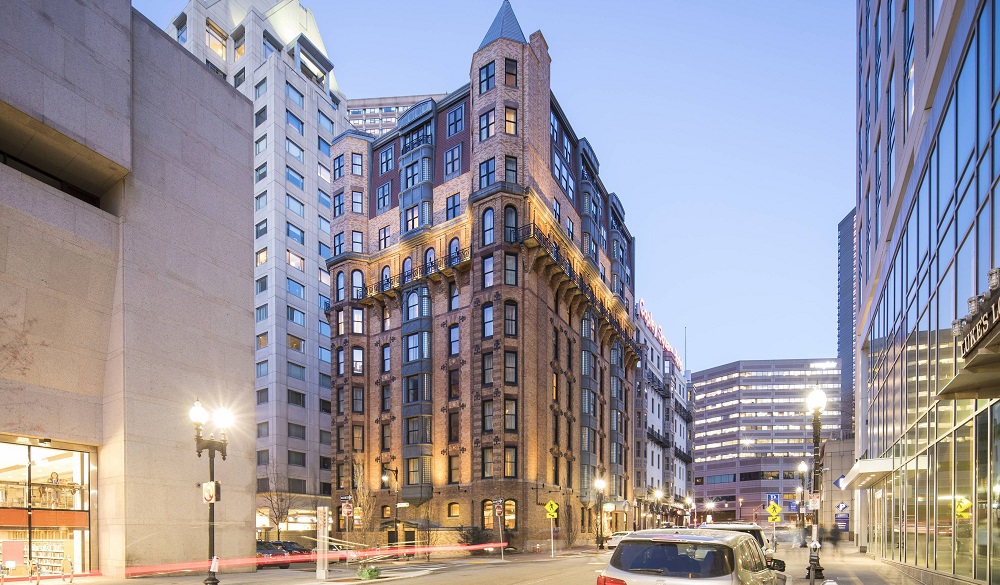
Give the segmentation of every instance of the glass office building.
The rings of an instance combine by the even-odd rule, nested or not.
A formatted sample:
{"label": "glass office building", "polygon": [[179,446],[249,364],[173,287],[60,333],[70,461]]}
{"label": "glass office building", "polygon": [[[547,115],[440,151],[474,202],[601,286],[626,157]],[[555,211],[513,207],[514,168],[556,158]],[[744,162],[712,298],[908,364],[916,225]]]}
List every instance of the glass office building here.
{"label": "glass office building", "polygon": [[858,536],[863,550],[924,582],[999,581],[1000,577],[1000,408],[1000,369],[997,365],[1000,272],[990,273],[1000,262],[1000,206],[993,204],[1000,153],[995,144],[1000,83],[995,37],[1000,28],[1000,16],[995,1],[944,2],[940,0],[858,0],[857,91],[858,175],[855,231],[858,254],[855,272],[860,292],[855,348],[858,362],[856,408],[856,452],[859,459],[847,477],[848,487],[859,489],[862,520]]}

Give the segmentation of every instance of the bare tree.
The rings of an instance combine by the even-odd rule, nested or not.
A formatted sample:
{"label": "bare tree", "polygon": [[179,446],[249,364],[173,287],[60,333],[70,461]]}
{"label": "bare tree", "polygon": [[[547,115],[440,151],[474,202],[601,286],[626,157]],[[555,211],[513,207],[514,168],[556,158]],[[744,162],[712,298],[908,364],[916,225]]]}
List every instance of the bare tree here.
{"label": "bare tree", "polygon": [[562,530],[565,536],[567,547],[572,547],[578,539],[579,533],[579,526],[574,520],[572,511],[572,507],[568,505],[564,505],[561,512],[562,516],[561,521]]}
{"label": "bare tree", "polygon": [[376,501],[376,495],[368,481],[364,459],[359,456],[355,456],[352,461],[353,488],[352,495],[355,516],[362,518],[358,536],[366,544],[371,545],[376,531],[376,519],[375,515]]}
{"label": "bare tree", "polygon": [[275,460],[269,460],[266,470],[268,485],[267,491],[258,494],[266,505],[269,520],[275,527],[277,536],[275,540],[280,540],[280,524],[288,521],[290,509],[301,505],[301,499],[288,491],[287,475],[281,473]]}
{"label": "bare tree", "polygon": [[[0,317],[0,374],[9,373],[24,376],[32,366],[34,356],[30,349],[30,333],[37,321],[36,319],[29,319],[22,324],[18,322],[18,316],[14,313],[2,313]],[[36,344],[39,348],[48,346],[48,342],[42,341]]]}

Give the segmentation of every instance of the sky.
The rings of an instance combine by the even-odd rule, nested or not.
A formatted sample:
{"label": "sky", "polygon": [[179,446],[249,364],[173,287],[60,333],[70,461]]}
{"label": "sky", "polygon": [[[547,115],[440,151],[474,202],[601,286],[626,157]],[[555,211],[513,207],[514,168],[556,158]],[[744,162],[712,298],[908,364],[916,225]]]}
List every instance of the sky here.
{"label": "sky", "polygon": [[[541,29],[550,48],[552,89],[578,136],[589,139],[600,161],[602,182],[624,203],[627,225],[636,241],[635,291],[685,361],[685,367],[696,371],[743,359],[826,358],[837,356],[837,226],[855,204],[855,3],[842,1],[724,0],[511,0],[525,37]],[[350,98],[450,92],[468,81],[471,59],[501,5],[501,0],[352,1],[302,0],[315,14],[341,90]],[[186,6],[184,0],[133,0],[133,6],[163,28]]]}

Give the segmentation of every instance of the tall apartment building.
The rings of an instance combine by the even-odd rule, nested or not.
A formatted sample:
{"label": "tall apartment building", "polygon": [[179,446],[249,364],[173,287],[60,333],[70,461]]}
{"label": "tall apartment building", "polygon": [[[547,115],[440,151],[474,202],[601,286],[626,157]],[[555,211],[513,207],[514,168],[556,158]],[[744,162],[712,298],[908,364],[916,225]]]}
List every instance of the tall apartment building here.
{"label": "tall apartment building", "polygon": [[[676,515],[683,515],[686,510],[686,499],[694,494],[693,455],[694,433],[693,417],[694,407],[690,371],[684,370],[681,359],[672,347],[668,347],[665,360],[664,382],[670,393],[670,412],[668,434],[672,442],[673,456],[669,461],[669,471],[672,476],[669,483],[673,490],[671,506]],[[676,518],[673,523],[679,524]]]}
{"label": "tall apartment building", "polygon": [[429,99],[440,102],[448,94],[426,94],[422,95],[381,97],[350,99],[346,101],[347,119],[356,130],[363,131],[378,137],[393,130],[397,124],[398,118],[414,105]]}
{"label": "tall apartment building", "polygon": [[655,527],[667,521],[668,515],[663,513],[672,494],[670,463],[673,457],[673,445],[669,431],[671,396],[669,382],[665,383],[664,378],[667,344],[661,329],[655,322],[641,299],[636,305],[633,317],[636,324],[636,338],[644,351],[636,372],[636,393],[633,402],[634,412],[632,416],[634,484],[633,488],[636,499],[636,520],[633,524],[632,529]]}
{"label": "tall apartment building", "polygon": [[[540,31],[526,39],[506,0],[471,61],[471,81],[442,99],[416,103],[399,118],[395,130],[376,139],[352,130],[337,138],[333,152],[333,257],[327,262],[334,279],[331,310],[335,371],[335,497],[370,488],[376,499],[357,528],[378,532],[382,541],[413,540],[423,528],[436,527],[435,534],[473,526],[504,533],[518,548],[548,542],[550,525],[543,505],[550,499],[559,505],[557,522],[562,540],[592,539],[601,517],[606,531],[629,526],[633,495],[629,419],[636,364],[642,351],[632,336],[634,245],[620,200],[603,186],[594,148],[574,131],[550,89],[548,47]],[[594,481],[607,482],[600,496]],[[598,515],[599,499],[609,511]]]}
{"label": "tall apartment building", "polygon": [[855,433],[855,365],[854,346],[857,306],[857,282],[855,269],[857,254],[855,231],[856,212],[852,209],[838,225],[838,288],[837,355],[841,365],[841,424],[843,438],[853,440]]}
{"label": "tall apartment building", "polygon": [[856,454],[859,459],[847,477],[851,488],[863,488],[859,540],[872,556],[891,562],[917,581],[950,583],[1000,581],[1000,470],[1000,374],[996,359],[1000,242],[996,182],[1000,169],[996,131],[1000,110],[993,106],[1000,89],[997,54],[1000,11],[994,0],[956,2],[858,2],[858,182],[857,213],[860,295],[855,351],[858,361]]}
{"label": "tall apartment building", "polygon": [[[253,188],[246,193],[244,204],[254,209],[253,222],[245,227],[255,235],[255,288],[239,298],[252,305],[256,322],[255,335],[249,341],[255,346],[257,473],[259,493],[291,493],[291,517],[282,530],[315,532],[315,506],[331,492],[331,369],[330,330],[324,312],[329,304],[330,277],[324,262],[330,255],[330,224],[333,202],[330,155],[333,138],[349,128],[332,67],[312,12],[295,0],[191,0],[166,30],[197,59],[253,101],[253,111],[244,122],[254,132]],[[275,528],[281,514],[268,514],[268,496],[261,496],[258,528]]]}
{"label": "tall apartment building", "polygon": [[[28,581],[28,567],[36,564],[42,577],[95,572],[120,579],[140,568],[208,560],[206,510],[200,485],[209,479],[207,456],[197,457],[189,411],[198,398],[208,410],[227,407],[233,410],[226,461],[216,460],[216,479],[223,483],[225,499],[216,506],[216,553],[224,558],[253,559],[253,413],[245,398],[252,392],[251,359],[246,343],[253,330],[251,307],[232,305],[252,285],[250,209],[239,205],[250,188],[251,133],[243,122],[252,112],[249,101],[196,62],[124,0],[81,1],[70,3],[9,2],[0,22],[0,222],[0,533],[6,577]],[[220,430],[209,420],[205,434]]]}
{"label": "tall apartment building", "polygon": [[796,488],[803,484],[796,467],[804,460],[812,470],[813,445],[812,414],[806,410],[806,396],[818,387],[827,394],[827,405],[821,416],[821,441],[840,437],[840,364],[834,359],[784,359],[739,361],[696,372],[692,376],[695,399],[695,472],[694,487],[699,519],[709,512],[716,519],[761,517],[769,499],[777,499],[788,515],[798,512]]}

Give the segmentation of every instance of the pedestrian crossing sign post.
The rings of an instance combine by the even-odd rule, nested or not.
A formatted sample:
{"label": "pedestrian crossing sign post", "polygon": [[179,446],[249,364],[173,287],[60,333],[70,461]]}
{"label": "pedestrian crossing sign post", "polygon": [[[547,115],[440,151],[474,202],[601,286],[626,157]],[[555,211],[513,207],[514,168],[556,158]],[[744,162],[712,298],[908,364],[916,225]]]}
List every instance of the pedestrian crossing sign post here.
{"label": "pedestrian crossing sign post", "polygon": [[783,509],[776,501],[772,500],[769,504],[765,509],[769,515],[768,521],[773,523],[777,523],[781,521],[780,514]]}
{"label": "pedestrian crossing sign post", "polygon": [[546,518],[550,520],[550,558],[554,558],[554,522],[558,517],[558,513],[557,511],[559,507],[557,503],[552,500],[549,500],[544,507],[546,511]]}
{"label": "pedestrian crossing sign post", "polygon": [[557,511],[559,506],[552,500],[550,500],[545,504],[546,516],[547,519],[554,519],[558,518],[558,513]]}

